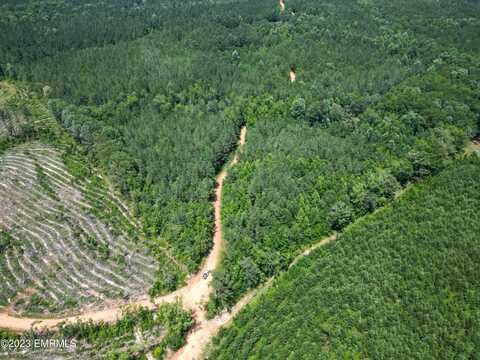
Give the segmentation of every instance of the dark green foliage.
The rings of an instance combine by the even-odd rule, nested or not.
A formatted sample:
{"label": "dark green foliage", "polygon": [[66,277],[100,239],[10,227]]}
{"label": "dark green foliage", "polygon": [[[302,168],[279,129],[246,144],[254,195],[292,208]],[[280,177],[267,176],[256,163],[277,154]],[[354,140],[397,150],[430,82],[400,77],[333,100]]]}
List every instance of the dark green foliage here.
{"label": "dark green foliage", "polygon": [[478,209],[480,205],[480,159],[473,156],[450,167],[437,176],[409,189],[397,202],[376,214],[368,216],[347,229],[336,241],[314,252],[280,277],[260,299],[240,314],[231,327],[221,332],[214,342],[208,359],[230,359],[233,353],[236,359],[270,359],[392,358],[430,359],[475,358],[480,344],[479,334],[480,312],[478,305],[480,284],[478,274],[480,259]]}
{"label": "dark green foliage", "polygon": [[341,201],[339,201],[333,205],[328,215],[328,218],[331,228],[335,230],[341,230],[352,221],[354,215],[354,211],[351,205]]}
{"label": "dark green foliage", "polygon": [[[389,203],[402,188],[410,182],[438,173],[464,152],[464,147],[478,130],[476,122],[480,103],[476,95],[476,82],[480,80],[479,59],[467,55],[455,55],[444,53],[428,72],[407,79],[391,89],[356,117],[348,113],[343,120],[335,119],[312,127],[298,118],[297,107],[303,109],[303,100],[294,99],[291,104],[269,98],[259,99],[252,114],[247,107],[244,115],[250,124],[244,160],[226,181],[223,214],[228,251],[214,281],[216,292],[209,307],[210,311],[233,305],[245,290],[255,286],[288,265],[299,249],[326,236],[334,230],[340,230],[352,221]],[[240,264],[247,258],[255,264],[255,281],[247,280],[246,267]],[[458,68],[464,68],[469,75],[465,78],[450,75]]]}
{"label": "dark green foliage", "polygon": [[36,177],[38,182],[40,186],[46,194],[54,198],[56,197],[56,194],[48,178],[44,172],[42,168],[42,167],[37,164],[36,165],[35,169],[36,173]]}
{"label": "dark green foliage", "polygon": [[[195,270],[211,247],[213,210],[211,204],[215,175],[221,168],[236,145],[241,120],[237,114],[240,104],[217,100],[212,97],[205,99],[194,99],[202,94],[204,89],[195,86],[184,92],[192,100],[184,100],[180,103],[158,96],[153,99],[152,104],[147,104],[147,98],[140,99],[130,96],[115,100],[100,107],[84,106],[80,107],[70,106],[59,100],[48,101],[50,108],[64,128],[89,152],[94,163],[107,171],[115,186],[133,201],[135,214],[142,218],[145,232],[153,241],[149,244],[153,252],[166,243],[173,248],[175,257],[191,271]],[[181,283],[181,277],[169,271],[159,276],[159,281],[152,291],[152,295],[169,290]],[[164,105],[166,101],[173,104],[175,111]],[[159,263],[165,261],[164,254],[160,253]],[[179,278],[173,285],[172,277]]]}
{"label": "dark green foliage", "polygon": [[[115,187],[133,203],[135,214],[143,220],[151,251],[162,261],[161,247],[168,247],[180,264],[168,264],[159,271],[158,280],[150,292],[151,296],[180,286],[187,272],[195,271],[210,248],[213,229],[212,201],[215,176],[233,150],[242,124],[248,124],[247,146],[240,162],[226,181],[223,211],[227,249],[221,267],[214,276],[216,291],[209,308],[213,312],[232,305],[240,295],[286,267],[302,248],[343,227],[352,221],[389,203],[398,191],[409,183],[439,172],[459,155],[467,142],[479,132],[479,19],[480,3],[467,0],[455,1],[404,0],[395,2],[380,0],[288,0],[285,14],[278,12],[278,1],[162,1],[106,0],[91,5],[81,0],[45,2],[5,2],[0,17],[0,66],[5,77],[26,80],[38,91],[46,92],[50,108],[60,124],[80,143],[91,161],[111,176]],[[298,77],[295,85],[288,82],[288,72],[294,68]]]}
{"label": "dark green foliage", "polygon": [[302,121],[305,117],[306,111],[306,103],[304,99],[302,98],[296,98],[293,102],[291,108],[291,116],[296,119],[301,119]]}
{"label": "dark green foliage", "polygon": [[0,254],[5,252],[8,248],[12,247],[15,243],[15,241],[8,232],[0,228]]}
{"label": "dark green foliage", "polygon": [[134,39],[145,35],[164,24],[167,20],[182,21],[186,14],[194,12],[198,14],[202,13],[202,8],[196,1],[186,0],[180,3],[170,0],[163,0],[150,3],[136,0],[111,0],[95,2],[89,2],[82,0],[72,1],[3,1],[0,7],[0,64],[14,64],[19,62],[30,61],[63,52],[72,49],[79,49],[116,43],[120,41]]}

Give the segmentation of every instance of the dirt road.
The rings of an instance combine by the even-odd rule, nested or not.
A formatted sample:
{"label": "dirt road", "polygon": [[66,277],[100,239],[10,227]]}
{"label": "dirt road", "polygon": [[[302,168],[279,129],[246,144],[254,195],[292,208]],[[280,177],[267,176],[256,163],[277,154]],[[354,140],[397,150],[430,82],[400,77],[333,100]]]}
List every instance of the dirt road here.
{"label": "dirt road", "polygon": [[239,143],[236,154],[230,164],[220,172],[216,179],[217,185],[215,192],[216,197],[214,202],[215,218],[215,230],[212,249],[204,264],[199,272],[188,280],[187,285],[168,295],[156,298],[153,302],[146,295],[136,300],[121,306],[113,306],[104,310],[98,310],[90,312],[85,312],[80,315],[60,318],[51,318],[47,319],[37,318],[18,317],[10,314],[6,311],[0,313],[0,328],[17,332],[23,332],[32,329],[39,330],[56,328],[61,322],[70,323],[75,322],[79,320],[83,321],[106,322],[115,322],[121,317],[122,309],[126,306],[140,306],[153,309],[164,303],[170,303],[174,302],[178,299],[182,300],[185,308],[192,311],[197,321],[201,322],[205,320],[205,314],[202,306],[207,300],[212,290],[210,284],[213,276],[209,276],[206,280],[202,278],[203,272],[215,270],[220,258],[223,242],[221,220],[221,202],[223,186],[224,181],[227,175],[228,167],[237,163],[239,159],[239,152],[245,143],[247,128],[243,127],[240,133]]}
{"label": "dirt road", "polygon": [[[188,335],[186,340],[186,344],[178,351],[170,356],[167,360],[196,360],[201,359],[208,345],[221,328],[228,325],[239,312],[255,298],[267,289],[274,279],[270,278],[267,282],[258,288],[249,292],[236,304],[230,312],[225,312],[213,319],[200,321],[196,325]],[[290,268],[296,264],[302,258],[308,256],[315,250],[337,239],[337,235],[334,234],[313,245],[297,256],[292,262],[289,267]]]}
{"label": "dirt road", "polygon": [[189,280],[186,287],[180,289],[180,294],[185,308],[193,311],[197,321],[205,321],[205,312],[202,305],[206,303],[213,289],[210,285],[213,278],[211,274],[206,280],[202,277],[204,272],[210,272],[216,269],[219,263],[223,244],[221,217],[221,204],[224,181],[228,174],[228,168],[239,162],[239,154],[246,140],[247,127],[243,127],[241,130],[237,150],[230,164],[219,173],[216,180],[217,186],[215,192],[214,210],[215,230],[212,250],[203,265],[201,271]]}
{"label": "dirt road", "polygon": [[294,70],[290,70],[289,75],[289,79],[291,83],[295,83],[296,81],[296,72]]}
{"label": "dirt road", "polygon": [[[235,316],[261,292],[268,288],[273,278],[259,288],[248,293],[238,302],[230,312],[225,312],[210,320],[205,319],[205,311],[203,307],[213,290],[211,286],[212,276],[209,276],[206,280],[202,278],[204,272],[215,270],[219,263],[223,246],[221,215],[221,205],[223,185],[228,173],[228,169],[239,162],[239,154],[246,140],[247,130],[244,126],[241,130],[237,151],[229,165],[223,169],[217,177],[214,203],[215,229],[212,249],[199,272],[189,279],[186,286],[168,295],[156,298],[153,302],[146,296],[127,305],[142,306],[151,309],[157,308],[160,304],[176,302],[178,298],[183,302],[183,306],[194,314],[196,324],[187,336],[186,343],[180,350],[170,356],[170,360],[191,360],[201,358],[209,342],[217,334],[221,327],[226,326]],[[54,319],[24,318],[15,317],[6,313],[0,313],[0,327],[13,331],[22,332],[32,329],[49,329],[57,327],[59,323],[64,322],[70,323],[78,320],[100,322],[114,322],[120,318],[124,306],[114,306],[106,310],[87,312],[77,316]],[[307,256],[316,249],[327,244],[336,239],[336,234],[322,240],[306,250],[295,258],[290,267],[294,265],[303,257]]]}
{"label": "dirt road", "polygon": [[[168,360],[196,360],[201,359],[203,353],[213,337],[217,334],[221,327],[228,325],[229,322],[258,294],[258,290],[250,292],[239,301],[230,312],[224,312],[213,319],[200,321],[196,325],[188,335],[186,340],[186,344],[180,349],[169,357]],[[266,287],[265,284],[262,289]]]}

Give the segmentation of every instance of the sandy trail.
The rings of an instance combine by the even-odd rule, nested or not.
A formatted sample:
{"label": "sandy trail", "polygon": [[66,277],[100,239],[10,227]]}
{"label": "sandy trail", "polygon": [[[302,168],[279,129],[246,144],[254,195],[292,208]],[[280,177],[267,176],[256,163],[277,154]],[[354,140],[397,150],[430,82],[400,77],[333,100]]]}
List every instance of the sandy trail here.
{"label": "sandy trail", "polygon": [[[197,323],[187,336],[186,343],[180,350],[170,355],[169,359],[176,360],[191,360],[201,358],[207,346],[213,337],[217,334],[221,327],[227,326],[234,317],[259,294],[267,289],[274,279],[272,278],[263,285],[247,293],[233,308],[230,312],[224,312],[210,321],[205,318],[205,311],[203,307],[213,290],[211,286],[212,276],[209,276],[206,280],[202,278],[204,272],[216,269],[219,263],[223,246],[221,215],[221,201],[224,181],[228,174],[228,168],[238,163],[239,159],[239,154],[246,140],[247,130],[244,126],[241,130],[237,151],[230,164],[219,173],[216,180],[217,184],[214,205],[215,229],[212,249],[205,261],[200,271],[189,279],[186,286],[165,296],[159,297],[151,301],[147,295],[129,303],[121,306],[116,305],[104,310],[86,312],[80,315],[55,319],[23,318],[11,315],[6,311],[0,313],[0,328],[18,332],[23,332],[32,329],[38,330],[55,328],[61,323],[72,323],[78,321],[87,321],[112,323],[120,319],[124,308],[129,305],[140,306],[153,310],[162,304],[176,302],[179,298],[183,303],[184,308],[192,311]],[[322,240],[309,248],[295,258],[289,267],[294,265],[302,258],[309,255],[314,250],[329,243],[337,238],[336,234]]]}
{"label": "sandy trail", "polygon": [[[230,312],[224,312],[215,318],[210,320],[199,321],[187,336],[186,343],[182,348],[168,358],[168,360],[195,360],[202,359],[207,346],[222,327],[227,326],[240,311],[254,299],[258,297],[262,293],[272,284],[274,278],[270,278],[266,283],[246,294],[233,308]],[[290,265],[289,269],[297,263],[301,258],[308,256],[315,250],[337,239],[337,234],[334,234],[313,245],[297,256]]]}
{"label": "sandy trail", "polygon": [[[245,295],[233,308],[230,312],[224,312],[213,319],[208,320],[199,321],[188,335],[185,345],[175,353],[168,357],[168,360],[196,360],[201,359],[204,352],[207,346],[220,329],[221,327],[225,326],[257,295],[259,290],[254,290]],[[267,284],[265,284],[261,289],[265,289]]]}
{"label": "sandy trail", "polygon": [[295,83],[296,81],[296,72],[292,69],[291,71],[290,69],[289,78],[291,83]]}
{"label": "sandy trail", "polygon": [[205,322],[205,312],[202,305],[207,301],[212,290],[211,286],[212,276],[209,276],[206,280],[201,277],[205,271],[212,271],[217,267],[220,257],[223,243],[221,219],[221,200],[224,180],[227,176],[227,169],[238,162],[239,158],[238,152],[245,143],[246,139],[246,127],[242,127],[240,134],[239,143],[236,154],[228,166],[221,171],[216,180],[217,186],[215,192],[216,197],[214,202],[215,218],[215,230],[212,249],[209,255],[206,259],[200,271],[189,279],[186,286],[164,296],[156,298],[153,302],[145,295],[135,300],[125,304],[112,306],[103,310],[88,311],[76,316],[43,319],[37,318],[18,317],[12,314],[6,309],[0,312],[0,328],[16,332],[23,332],[32,329],[38,330],[55,328],[61,323],[73,323],[79,320],[84,321],[105,322],[109,323],[117,321],[121,317],[123,309],[127,306],[140,306],[151,309],[157,308],[161,304],[174,302],[181,299],[185,308],[192,311],[197,321],[200,322]]}
{"label": "sandy trail", "polygon": [[230,164],[219,173],[216,180],[217,186],[215,192],[214,210],[215,228],[212,250],[203,265],[201,271],[189,280],[186,287],[181,289],[181,297],[184,307],[192,311],[198,323],[205,320],[205,311],[202,306],[207,302],[212,290],[211,283],[214,276],[209,276],[206,280],[202,277],[204,272],[210,272],[216,269],[220,261],[221,256],[221,252],[223,248],[223,241],[221,217],[221,206],[223,187],[224,181],[228,174],[228,167],[232,166],[238,163],[239,159],[239,152],[245,143],[247,130],[246,127],[242,127],[240,134],[237,150]]}
{"label": "sandy trail", "polygon": [[315,244],[296,257],[289,266],[289,268],[290,268],[297,264],[298,261],[302,258],[308,256],[315,250],[337,239],[337,234],[334,234],[326,238]]}

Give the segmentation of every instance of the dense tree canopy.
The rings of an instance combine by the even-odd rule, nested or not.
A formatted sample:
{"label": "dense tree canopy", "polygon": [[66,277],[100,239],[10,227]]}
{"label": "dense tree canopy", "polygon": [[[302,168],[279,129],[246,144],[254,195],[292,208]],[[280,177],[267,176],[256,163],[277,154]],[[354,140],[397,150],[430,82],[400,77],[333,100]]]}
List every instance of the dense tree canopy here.
{"label": "dense tree canopy", "polygon": [[[151,241],[151,250],[167,246],[188,272],[194,271],[210,248],[213,229],[211,203],[215,176],[233,148],[242,123],[249,127],[247,146],[240,165],[227,181],[224,209],[225,237],[228,244],[221,269],[215,275],[216,293],[210,305],[211,313],[230,305],[245,291],[283,268],[300,249],[334,230],[340,230],[355,219],[388,203],[408,183],[438,172],[447,165],[478,132],[479,48],[479,4],[471,1],[383,0],[287,1],[287,11],[280,13],[278,1],[136,1],[25,1],[4,1],[0,14],[0,77],[25,81],[42,94],[60,124],[72,134],[95,165],[107,171],[116,186],[132,204]],[[152,294],[173,289],[185,279],[184,271],[175,266],[160,270]],[[292,67],[297,71],[297,82],[290,84],[287,76]]]}
{"label": "dense tree canopy", "polygon": [[477,274],[480,258],[478,208],[480,204],[480,158],[473,157],[455,164],[435,177],[406,191],[399,201],[383,210],[368,216],[347,229],[337,240],[321,248],[281,275],[259,299],[238,316],[231,327],[222,331],[214,342],[207,359],[230,359],[233,353],[237,359],[325,359],[337,358],[360,359],[368,358],[385,359],[401,358],[410,359],[431,359],[474,358],[480,345],[479,338],[480,311],[478,303],[480,285]]}

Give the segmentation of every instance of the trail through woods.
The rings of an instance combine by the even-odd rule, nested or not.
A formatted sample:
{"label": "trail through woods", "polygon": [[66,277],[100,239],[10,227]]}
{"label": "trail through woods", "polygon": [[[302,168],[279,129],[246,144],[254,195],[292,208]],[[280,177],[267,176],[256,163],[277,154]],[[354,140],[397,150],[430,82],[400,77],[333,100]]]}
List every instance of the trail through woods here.
{"label": "trail through woods", "polygon": [[[217,334],[221,327],[228,325],[233,318],[247,305],[256,298],[268,288],[274,279],[270,278],[267,282],[258,288],[253,290],[248,293],[234,306],[230,312],[224,312],[213,319],[200,321],[196,325],[188,335],[185,345],[178,351],[170,356],[168,360],[194,360],[201,359],[205,351],[207,346],[215,335]],[[324,239],[307,249],[295,258],[290,265],[289,268],[293,266],[302,258],[310,255],[314,250],[331,242],[337,239],[337,235],[336,234]]]}
{"label": "trail through woods", "polygon": [[289,78],[291,83],[295,83],[296,81],[296,72],[292,69],[291,71],[290,69]]}
{"label": "trail through woods", "polygon": [[[170,354],[170,359],[183,359],[187,360],[200,358],[208,344],[221,327],[226,325],[248,304],[261,292],[267,289],[273,278],[259,288],[251,291],[236,304],[230,312],[225,312],[210,320],[206,320],[206,313],[203,306],[208,299],[212,291],[211,283],[212,279],[211,274],[207,279],[203,279],[203,273],[215,270],[219,264],[223,243],[221,216],[221,205],[223,185],[228,173],[228,169],[239,162],[239,154],[246,140],[247,128],[242,127],[240,134],[237,150],[230,164],[221,171],[217,177],[216,184],[214,206],[215,229],[212,249],[205,261],[200,271],[189,279],[186,286],[165,296],[159,297],[151,301],[147,295],[127,304],[115,305],[103,310],[88,311],[76,316],[43,319],[37,318],[18,317],[9,313],[9,309],[4,309],[0,314],[0,328],[22,333],[31,329],[40,330],[56,328],[60,323],[73,323],[77,321],[87,321],[112,323],[120,319],[123,310],[127,305],[140,306],[150,309],[155,309],[162,304],[175,302],[180,299],[185,309],[190,310],[195,318],[195,325],[187,336],[186,343],[182,348],[175,353]],[[336,239],[336,235],[332,235],[309,248],[294,259],[290,267],[297,263],[300,258],[307,256],[315,249]]]}
{"label": "trail through woods", "polygon": [[[61,322],[72,323],[78,320],[85,321],[91,320],[95,322],[103,321],[106,322],[114,322],[119,319],[125,306],[142,306],[151,309],[157,308],[161,304],[174,302],[180,299],[183,303],[185,308],[192,311],[197,322],[201,323],[204,322],[205,316],[203,305],[207,300],[212,290],[211,284],[212,276],[209,276],[206,280],[202,277],[205,272],[210,272],[216,269],[220,258],[223,242],[221,224],[221,199],[224,181],[228,173],[228,166],[221,171],[216,180],[217,186],[215,192],[214,211],[215,209],[215,229],[212,249],[200,271],[189,279],[186,286],[165,296],[159,297],[151,301],[147,295],[145,295],[135,301],[126,304],[116,305],[103,310],[88,311],[76,316],[43,319],[37,318],[18,317],[13,315],[6,308],[0,314],[0,328],[18,332],[28,331],[33,328],[38,330],[56,328]],[[239,158],[239,152],[244,144],[246,139],[246,127],[243,127],[240,133],[239,144],[235,155],[229,166],[232,166],[238,162]]]}

